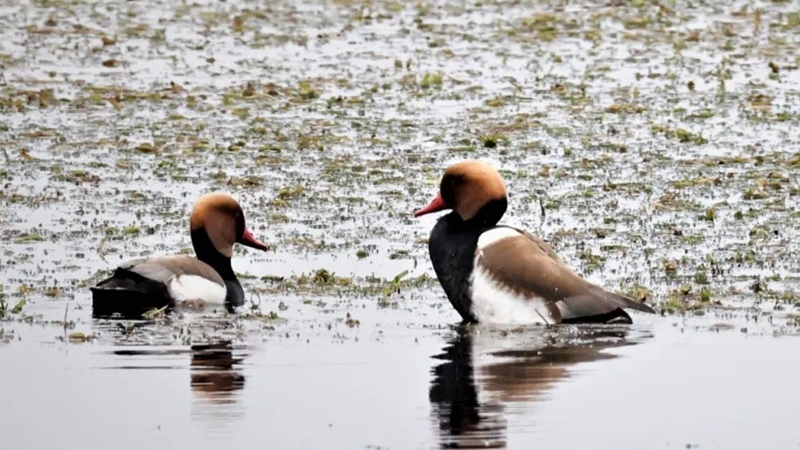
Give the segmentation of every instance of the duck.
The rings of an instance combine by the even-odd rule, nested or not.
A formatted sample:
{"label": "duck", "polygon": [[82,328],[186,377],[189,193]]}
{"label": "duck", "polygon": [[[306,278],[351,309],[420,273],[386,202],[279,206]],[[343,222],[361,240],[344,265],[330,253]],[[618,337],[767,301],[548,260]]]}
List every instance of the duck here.
{"label": "duck", "polygon": [[262,251],[268,250],[268,246],[255,238],[253,232],[247,228],[242,207],[232,196],[221,192],[214,192],[201,196],[195,203],[189,221],[191,239],[196,256],[182,255],[151,257],[131,260],[117,267],[111,276],[101,281],[91,288],[93,303],[93,315],[100,316],[116,314],[129,315],[138,315],[149,310],[186,303],[191,305],[222,304],[230,311],[244,304],[244,291],[232,268],[233,247],[236,243]]}
{"label": "duck", "polygon": [[651,307],[591,283],[574,273],[545,241],[522,229],[498,224],[507,210],[508,202],[505,184],[497,170],[484,161],[466,160],[448,167],[441,180],[438,192],[429,205],[414,212],[415,218],[445,210],[451,211],[438,219],[429,236],[428,250],[435,273],[450,302],[465,322],[514,325],[588,323],[633,323],[626,309],[650,313],[655,312]]}

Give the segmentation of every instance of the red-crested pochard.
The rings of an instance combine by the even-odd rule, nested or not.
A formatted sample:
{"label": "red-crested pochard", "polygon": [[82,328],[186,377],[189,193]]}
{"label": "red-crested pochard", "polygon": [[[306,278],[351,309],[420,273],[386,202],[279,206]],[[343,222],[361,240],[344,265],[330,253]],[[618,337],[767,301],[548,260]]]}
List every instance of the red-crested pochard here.
{"label": "red-crested pochard", "polygon": [[523,230],[497,224],[507,209],[506,187],[499,173],[488,164],[478,161],[463,161],[448,168],[441,181],[439,193],[428,206],[415,212],[415,217],[448,209],[453,211],[438,220],[430,235],[429,252],[435,272],[449,300],[465,321],[501,324],[533,324],[633,322],[623,308],[655,313],[650,307],[619,294],[610,292],[583,279],[568,268],[547,243]]}
{"label": "red-crested pochard", "polygon": [[250,230],[246,227],[244,214],[240,205],[232,196],[222,193],[211,193],[201,197],[194,206],[190,221],[191,238],[196,257],[182,255],[146,258],[129,261],[116,269],[113,275],[91,288],[93,295],[93,311],[96,316],[115,313],[134,314],[180,302],[190,301],[194,302],[224,304],[229,308],[244,305],[244,291],[233,271],[231,264],[233,245],[237,243],[260,250],[267,250],[267,246],[255,238]]}

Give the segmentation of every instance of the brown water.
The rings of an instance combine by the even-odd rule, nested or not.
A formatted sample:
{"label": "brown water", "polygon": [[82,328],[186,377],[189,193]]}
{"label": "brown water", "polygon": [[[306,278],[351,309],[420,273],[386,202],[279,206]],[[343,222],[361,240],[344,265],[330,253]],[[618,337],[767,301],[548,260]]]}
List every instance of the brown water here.
{"label": "brown water", "polygon": [[[800,301],[798,224],[800,2],[633,1],[465,1],[397,2],[389,0],[228,1],[9,0],[0,4],[0,433],[3,448],[216,448],[233,445],[297,449],[485,447],[532,448],[798,448],[800,441],[796,420]],[[635,317],[634,327],[456,330],[458,318],[432,275],[425,240],[435,218],[412,219],[410,212],[430,201],[443,167],[465,158],[487,158],[500,168],[511,195],[505,223],[526,228],[550,241],[568,264],[591,281],[651,302],[661,314]],[[210,190],[225,190],[238,197],[257,236],[275,249],[267,254],[238,249],[233,262],[249,297],[243,312],[182,310],[144,321],[94,320],[88,288],[121,261],[144,255],[191,252],[186,222],[193,200]]]}

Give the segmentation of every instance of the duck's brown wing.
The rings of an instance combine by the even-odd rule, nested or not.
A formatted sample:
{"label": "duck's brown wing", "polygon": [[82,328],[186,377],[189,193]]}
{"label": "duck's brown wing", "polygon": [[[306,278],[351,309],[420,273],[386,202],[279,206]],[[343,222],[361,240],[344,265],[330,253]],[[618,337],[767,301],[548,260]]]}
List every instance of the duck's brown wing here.
{"label": "duck's brown wing", "polygon": [[[629,308],[652,313],[652,309],[644,304],[634,301],[622,295],[610,292],[583,279],[566,266],[546,242],[528,233],[508,227],[498,227],[484,233],[479,241],[476,263],[484,272],[497,282],[524,298],[544,300],[550,307],[548,308],[557,322],[605,322],[617,320],[630,322],[630,317],[621,309]],[[494,231],[494,235],[485,235]]]}
{"label": "duck's brown wing", "polygon": [[176,255],[174,256],[169,256],[132,260],[120,266],[119,268],[131,272],[135,273],[147,279],[166,284],[172,277],[176,276],[187,275],[198,276],[224,286],[224,281],[217,271],[207,264],[194,257],[183,255]]}

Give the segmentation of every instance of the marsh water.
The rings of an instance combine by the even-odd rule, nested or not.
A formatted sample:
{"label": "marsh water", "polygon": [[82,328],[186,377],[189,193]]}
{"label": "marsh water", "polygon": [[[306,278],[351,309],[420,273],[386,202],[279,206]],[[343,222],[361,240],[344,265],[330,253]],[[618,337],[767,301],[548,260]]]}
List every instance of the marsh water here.
{"label": "marsh water", "polygon": [[187,446],[215,449],[221,445],[268,446],[272,448],[525,448],[758,448],[792,448],[798,445],[794,411],[800,398],[796,388],[796,339],[697,329],[660,320],[628,327],[604,327],[506,332],[481,330],[429,332],[419,328],[389,329],[378,338],[337,342],[289,337],[254,343],[181,346],[127,345],[122,341],[105,345],[46,345],[27,339],[5,346],[1,374],[5,383],[3,431],[16,448],[105,448],[110,443],[125,448]]}
{"label": "marsh water", "polygon": [[[368,0],[252,1],[159,1],[9,0],[0,5],[0,431],[5,448],[216,448],[234,445],[297,449],[490,448],[796,448],[800,333],[800,246],[797,239],[800,148],[799,2],[395,1]],[[634,315],[634,326],[462,327],[432,273],[425,243],[435,218],[412,219],[411,212],[431,200],[444,167],[465,158],[486,158],[501,170],[510,194],[506,223],[527,229],[549,241],[567,263],[588,280],[653,304],[659,315]],[[195,198],[214,189],[235,194],[258,238],[272,246],[266,254],[238,248],[233,261],[249,300],[235,315],[210,307],[157,312],[138,320],[92,318],[90,287],[127,258],[191,252],[186,220]]]}

